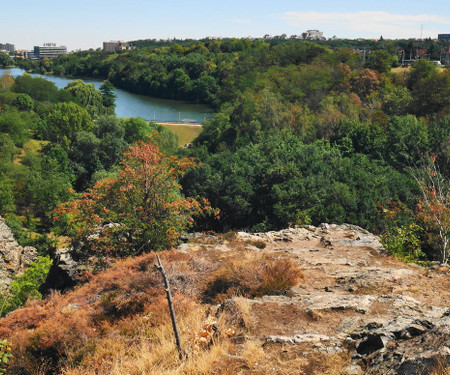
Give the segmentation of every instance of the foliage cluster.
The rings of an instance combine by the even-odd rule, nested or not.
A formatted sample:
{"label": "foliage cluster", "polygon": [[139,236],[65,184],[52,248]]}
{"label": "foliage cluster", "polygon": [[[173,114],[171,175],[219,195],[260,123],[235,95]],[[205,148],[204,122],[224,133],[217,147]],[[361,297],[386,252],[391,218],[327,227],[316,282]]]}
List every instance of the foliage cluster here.
{"label": "foliage cluster", "polygon": [[29,267],[21,274],[15,277],[10,286],[9,290],[0,294],[0,315],[3,316],[12,311],[25,304],[28,299],[38,299],[42,298],[39,288],[45,280],[51,265],[53,261],[47,256],[41,257],[35,262],[31,263]]}
{"label": "foliage cluster", "polygon": [[5,372],[5,367],[8,363],[10,359],[12,356],[10,343],[6,340],[0,340],[0,375],[3,375]]}
{"label": "foliage cluster", "polygon": [[[30,245],[34,243],[39,247],[44,244],[48,249],[48,242],[41,234],[49,231],[53,225],[50,212],[60,203],[70,199],[72,190],[83,191],[97,180],[113,174],[128,147],[139,140],[143,140],[157,132],[160,137],[154,138],[154,142],[168,153],[173,153],[178,146],[176,136],[161,126],[147,122],[139,118],[119,119],[109,114],[114,106],[114,93],[110,83],[106,81],[99,92],[93,86],[78,80],[69,83],[66,88],[58,90],[54,84],[42,78],[25,74],[14,79],[8,73],[4,73],[0,81],[0,214],[8,220],[22,244]],[[25,226],[28,230],[22,231],[20,226]]]}

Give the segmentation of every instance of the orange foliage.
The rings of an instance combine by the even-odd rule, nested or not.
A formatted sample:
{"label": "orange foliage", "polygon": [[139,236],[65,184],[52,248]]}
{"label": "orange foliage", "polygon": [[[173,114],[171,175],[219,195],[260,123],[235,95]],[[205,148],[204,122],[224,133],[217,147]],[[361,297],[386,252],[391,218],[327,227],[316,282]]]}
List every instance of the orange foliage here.
{"label": "orange foliage", "polygon": [[193,215],[212,214],[216,213],[205,199],[184,198],[177,178],[181,176],[188,167],[194,165],[192,159],[187,158],[167,157],[152,143],[139,142],[126,153],[122,168],[116,177],[98,181],[92,189],[80,198],[62,204],[54,211],[55,219],[65,221],[68,232],[74,239],[84,244],[81,255],[91,254],[118,256],[136,255],[146,251],[168,248],[174,245],[182,232],[193,224]]}

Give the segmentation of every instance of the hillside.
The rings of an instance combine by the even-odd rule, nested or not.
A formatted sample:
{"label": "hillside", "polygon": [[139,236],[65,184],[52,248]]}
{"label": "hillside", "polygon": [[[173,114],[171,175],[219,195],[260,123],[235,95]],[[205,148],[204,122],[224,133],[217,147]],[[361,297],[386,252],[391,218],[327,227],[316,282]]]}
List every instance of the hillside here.
{"label": "hillside", "polygon": [[323,224],[318,227],[309,226],[251,235],[243,232],[221,235],[197,234],[176,249],[159,253],[172,285],[182,344],[187,358],[180,361],[176,350],[161,277],[156,269],[154,253],[119,261],[110,269],[94,276],[86,274],[87,282],[64,294],[54,293],[42,301],[33,301],[0,321],[0,336],[12,342],[13,357],[7,374],[310,374],[442,374],[450,353],[447,344],[450,338],[450,311],[447,306],[450,293],[448,267],[423,268],[399,261],[386,254],[377,237],[356,226]]}

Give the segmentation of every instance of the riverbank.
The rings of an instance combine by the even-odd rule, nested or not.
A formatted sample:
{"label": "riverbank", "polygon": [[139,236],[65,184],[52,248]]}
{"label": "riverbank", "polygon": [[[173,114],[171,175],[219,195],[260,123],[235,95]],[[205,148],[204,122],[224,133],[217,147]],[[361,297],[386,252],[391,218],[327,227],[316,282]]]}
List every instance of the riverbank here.
{"label": "riverbank", "polygon": [[[140,117],[150,121],[165,123],[182,124],[200,124],[214,116],[211,108],[205,105],[182,101],[156,98],[132,93],[116,88],[115,92],[117,96],[115,114],[119,117]],[[62,89],[70,82],[74,80],[74,78],[63,77],[55,75],[30,74],[33,76],[40,76],[45,79],[54,83],[58,89]],[[26,72],[22,69],[18,68],[10,68],[6,69],[0,69],[0,77],[3,71],[9,71],[11,75],[15,78]],[[103,81],[94,79],[82,78],[84,82],[93,84],[98,90]]]}

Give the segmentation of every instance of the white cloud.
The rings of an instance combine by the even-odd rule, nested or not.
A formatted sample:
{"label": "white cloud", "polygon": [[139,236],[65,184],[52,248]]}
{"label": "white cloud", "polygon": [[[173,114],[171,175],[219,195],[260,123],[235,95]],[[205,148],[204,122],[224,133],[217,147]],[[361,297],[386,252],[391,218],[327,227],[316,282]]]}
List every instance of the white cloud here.
{"label": "white cloud", "polygon": [[338,12],[329,13],[309,12],[287,12],[283,14],[282,18],[289,24],[296,27],[302,27],[304,30],[309,29],[319,29],[326,33],[333,33],[340,37],[366,37],[378,36],[382,35],[388,38],[401,38],[418,37],[420,33],[421,25],[424,25],[423,36],[426,37],[430,36],[435,37],[438,32],[442,32],[443,28],[447,29],[450,24],[450,18],[431,14],[412,15],[404,14],[396,14],[378,11],[361,11],[357,12],[340,13]]}

